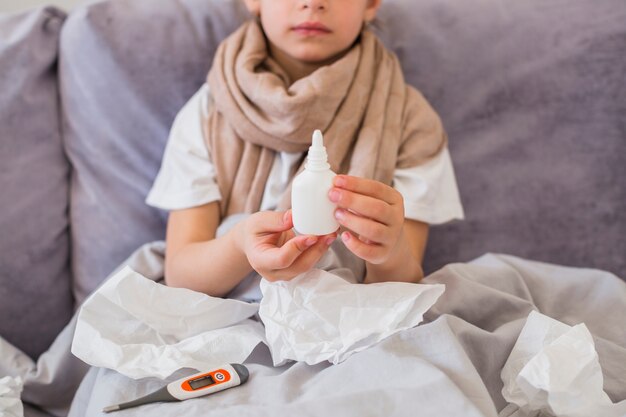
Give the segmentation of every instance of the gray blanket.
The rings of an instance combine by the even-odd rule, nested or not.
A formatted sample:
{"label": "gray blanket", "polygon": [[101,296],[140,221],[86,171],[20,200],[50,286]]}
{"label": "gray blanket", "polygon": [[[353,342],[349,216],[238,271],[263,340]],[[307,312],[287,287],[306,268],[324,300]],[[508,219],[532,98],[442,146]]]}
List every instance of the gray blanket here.
{"label": "gray blanket", "polygon": [[[604,389],[614,403],[626,399],[626,284],[608,272],[558,266],[525,260],[510,256],[489,254],[467,264],[451,264],[427,277],[424,283],[444,283],[447,290],[427,315],[422,325],[401,332],[364,351],[355,354],[339,365],[293,363],[274,369],[267,347],[260,344],[246,362],[251,374],[249,381],[242,386],[210,396],[178,403],[159,403],[122,411],[119,416],[157,415],[161,416],[198,415],[232,416],[251,415],[291,416],[296,415],[380,416],[490,416],[515,414],[515,407],[508,406],[501,393],[503,384],[500,373],[530,312],[535,310],[570,325],[584,322],[593,336],[604,376]],[[91,368],[82,382],[68,412],[71,417],[102,415],[102,408],[142,396],[159,388],[167,382],[195,372],[189,369],[180,370],[165,381],[150,378],[134,381],[109,369]],[[162,272],[162,244],[153,244],[142,247],[125,263],[151,279],[158,279]]]}

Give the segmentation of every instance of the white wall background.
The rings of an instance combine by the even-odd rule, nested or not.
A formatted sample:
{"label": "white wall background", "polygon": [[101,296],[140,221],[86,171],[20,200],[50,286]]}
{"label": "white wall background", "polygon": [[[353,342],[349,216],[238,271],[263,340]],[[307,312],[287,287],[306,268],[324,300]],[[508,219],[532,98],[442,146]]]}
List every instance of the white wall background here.
{"label": "white wall background", "polygon": [[81,0],[0,0],[0,13],[13,12],[29,9],[35,7],[46,5],[53,5],[58,7],[67,11],[71,10],[74,6],[81,2]]}

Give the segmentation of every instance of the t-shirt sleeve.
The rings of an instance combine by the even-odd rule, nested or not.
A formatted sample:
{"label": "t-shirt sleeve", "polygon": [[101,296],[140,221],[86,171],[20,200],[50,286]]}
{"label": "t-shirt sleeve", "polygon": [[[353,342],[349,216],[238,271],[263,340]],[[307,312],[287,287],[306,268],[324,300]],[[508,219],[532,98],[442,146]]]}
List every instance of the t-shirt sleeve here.
{"label": "t-shirt sleeve", "polygon": [[394,173],[393,186],[404,197],[405,218],[432,224],[441,224],[449,221],[464,219],[464,214],[451,158],[447,145],[447,137],[439,116],[422,95],[416,90],[410,87],[408,97],[408,109],[415,109],[405,114],[403,129],[405,135],[408,139],[403,143]]}
{"label": "t-shirt sleeve", "polygon": [[393,186],[404,197],[405,218],[431,224],[441,224],[453,220],[462,220],[464,215],[451,158],[446,146],[436,155],[424,163],[408,168],[397,168],[394,173]]}
{"label": "t-shirt sleeve", "polygon": [[219,201],[221,197],[216,179],[216,171],[203,138],[202,119],[208,110],[209,90],[205,83],[185,105],[176,116],[170,132],[159,172],[146,199],[148,205],[167,210],[174,210],[194,207],[215,201]]}

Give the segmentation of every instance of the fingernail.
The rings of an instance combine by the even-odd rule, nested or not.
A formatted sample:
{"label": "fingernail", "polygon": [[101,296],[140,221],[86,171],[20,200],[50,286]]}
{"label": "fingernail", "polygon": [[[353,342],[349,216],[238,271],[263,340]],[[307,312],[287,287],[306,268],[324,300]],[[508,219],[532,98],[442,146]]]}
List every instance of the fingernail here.
{"label": "fingernail", "polygon": [[335,241],[336,237],[332,236],[331,237],[327,237],[325,241],[325,243],[328,247],[329,246]]}
{"label": "fingernail", "polygon": [[339,176],[335,177],[334,181],[333,181],[336,186],[341,187],[342,187],[346,185],[346,180],[342,177]]}
{"label": "fingernail", "polygon": [[317,238],[315,237],[309,237],[305,240],[305,244],[308,248],[309,247],[313,245],[317,242]]}
{"label": "fingernail", "polygon": [[335,216],[338,220],[342,220],[345,219],[345,211],[341,209],[337,209],[335,212]]}
{"label": "fingernail", "polygon": [[339,191],[332,189],[329,193],[329,199],[333,202],[338,202],[340,198],[340,194],[341,195]]}
{"label": "fingernail", "polygon": [[349,241],[350,237],[350,236],[348,232],[343,232],[345,233],[342,233],[341,237],[344,242],[345,242]]}

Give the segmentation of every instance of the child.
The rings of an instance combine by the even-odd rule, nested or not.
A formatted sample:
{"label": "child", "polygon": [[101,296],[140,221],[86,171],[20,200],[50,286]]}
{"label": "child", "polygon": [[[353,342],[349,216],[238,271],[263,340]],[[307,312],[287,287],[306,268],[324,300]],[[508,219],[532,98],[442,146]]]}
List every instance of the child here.
{"label": "child", "polygon": [[[386,49],[366,27],[375,17],[382,0],[244,0],[250,12],[259,19],[247,22],[219,46],[207,82],[179,113],[172,128],[161,169],[147,200],[150,205],[170,210],[167,229],[166,284],[185,287],[216,296],[225,296],[256,272],[267,280],[288,280],[312,268],[337,237],[337,233],[325,236],[295,236],[289,207],[290,181],[302,167],[314,129],[323,130],[331,168],[338,173],[328,197],[337,204],[336,217],[343,230],[339,235],[348,250],[366,263],[364,282],[397,281],[417,282],[424,276],[421,266],[429,225],[464,217],[441,121],[419,92],[405,84],[397,58]],[[219,238],[215,236],[219,224],[237,213],[252,213]]]}

